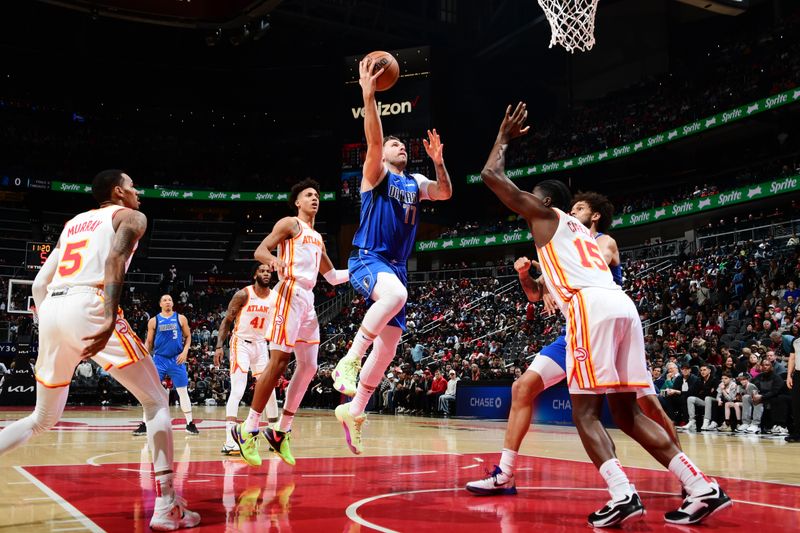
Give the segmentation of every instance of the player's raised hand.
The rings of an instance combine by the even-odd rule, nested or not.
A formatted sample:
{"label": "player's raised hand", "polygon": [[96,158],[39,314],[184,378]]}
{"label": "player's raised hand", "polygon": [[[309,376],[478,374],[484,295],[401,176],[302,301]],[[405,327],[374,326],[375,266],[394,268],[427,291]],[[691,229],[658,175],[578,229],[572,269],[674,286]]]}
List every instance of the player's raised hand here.
{"label": "player's raised hand", "polygon": [[554,316],[558,312],[558,308],[556,304],[555,298],[548,292],[543,285],[543,291],[542,299],[544,306],[545,311],[548,316]]}
{"label": "player's raised hand", "polygon": [[93,335],[81,338],[87,343],[86,345],[81,353],[81,358],[89,358],[97,354],[105,347],[114,331],[116,324],[116,320],[109,321],[104,321],[103,325],[99,331]]}
{"label": "player's raised hand", "polygon": [[377,85],[376,79],[386,70],[383,68],[373,72],[374,59],[370,57],[366,57],[359,62],[359,83],[362,88],[362,91],[365,97],[374,95]]}
{"label": "player's raised hand", "polygon": [[269,267],[269,271],[278,273],[281,277],[285,276],[287,267],[285,261],[273,256],[268,258],[265,264]]}
{"label": "player's raised hand", "polygon": [[529,271],[532,265],[532,261],[524,256],[517,259],[514,264],[514,269],[520,274],[522,274]]}
{"label": "player's raised hand", "polygon": [[426,131],[428,138],[423,140],[424,147],[428,155],[432,160],[434,164],[439,165],[443,164],[443,144],[437,131],[434,129]]}
{"label": "player's raised hand", "polygon": [[531,127],[525,125],[527,118],[527,108],[525,102],[519,102],[512,112],[512,105],[508,106],[502,123],[501,124],[498,138],[505,143],[517,137],[527,134]]}

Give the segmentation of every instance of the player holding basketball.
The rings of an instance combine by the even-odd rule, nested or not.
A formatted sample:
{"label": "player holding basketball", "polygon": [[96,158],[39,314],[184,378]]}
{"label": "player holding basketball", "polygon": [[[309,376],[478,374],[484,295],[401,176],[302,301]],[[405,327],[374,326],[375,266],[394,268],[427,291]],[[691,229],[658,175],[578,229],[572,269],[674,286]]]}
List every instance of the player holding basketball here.
{"label": "player holding basketball", "polygon": [[54,426],[61,417],[67,400],[71,380],[77,364],[84,358],[92,358],[135,396],[143,406],[148,429],[148,445],[152,453],[156,486],[156,498],[150,527],[155,530],[172,530],[197,526],[201,520],[199,515],[186,509],[186,504],[175,492],[173,486],[173,439],[167,395],[161,384],[154,363],[126,320],[122,317],[119,307],[125,273],[138,241],[146,232],[147,218],[138,211],[140,203],[131,178],[121,170],[106,170],[94,177],[91,192],[101,207],[77,215],[66,223],[56,246],[37,275],[32,288],[39,317],[39,350],[35,374],[38,382],[36,407],[31,415],[15,422],[0,432],[0,456]]}
{"label": "player holding basketball", "polygon": [[[518,451],[531,423],[533,402],[540,393],[566,378],[566,340],[563,334],[541,350],[527,370],[512,386],[512,404],[500,462],[486,478],[467,483],[466,490],[481,495],[516,494],[514,468]],[[615,283],[622,286],[622,268],[616,241],[605,233],[613,216],[613,206],[605,196],[592,192],[580,193],[573,198],[571,214],[589,229],[596,240],[602,255],[608,265]],[[637,390],[637,402],[644,413],[663,427],[678,448],[680,444],[673,424],[661,406],[651,381],[648,387]],[[528,274],[532,265],[541,268],[538,263],[523,257],[516,260],[514,265],[520,277],[520,282],[530,302],[546,299],[546,309],[554,312],[556,308],[541,277],[535,280]],[[546,192],[555,185],[546,180],[537,186]],[[558,194],[558,190],[553,190],[551,194]]]}
{"label": "player holding basketball", "polygon": [[[269,285],[271,274],[268,265],[258,264],[253,277],[255,283],[236,292],[230,301],[225,318],[220,326],[213,363],[219,368],[224,354],[223,344],[231,333],[229,349],[231,387],[226,407],[226,441],[220,452],[225,455],[239,453],[239,448],[234,440],[231,431],[236,424],[239,405],[247,386],[248,370],[257,379],[267,366],[269,355],[269,346],[265,336],[269,312],[275,305],[275,291],[270,290]],[[278,422],[278,408],[274,390],[266,405],[268,423]]]}
{"label": "player holding basketball", "polygon": [[[148,321],[148,329],[145,346],[149,353],[153,353],[153,359],[162,381],[170,377],[179,396],[180,406],[186,421],[185,429],[188,434],[200,434],[193,421],[191,401],[188,392],[188,374],[186,366],[186,362],[191,341],[191,333],[187,318],[173,310],[173,298],[168,294],[163,294],[158,302],[162,311]],[[134,431],[134,435],[142,434],[144,427],[144,422]]]}
{"label": "player holding basketball", "polygon": [[[255,251],[255,258],[278,273],[279,281],[273,290],[276,294],[276,302],[267,322],[266,335],[270,343],[270,356],[266,369],[258,379],[248,418],[240,425],[235,425],[232,433],[244,459],[255,467],[262,463],[256,446],[261,414],[279,379],[286,369],[291,353],[296,355],[296,368],[288,387],[282,415],[278,426],[268,428],[263,432],[271,450],[278,454],[287,464],[295,464],[289,445],[291,428],[295,413],[317,369],[317,357],[320,339],[313,292],[319,272],[332,286],[348,281],[347,270],[335,270],[327,255],[321,235],[313,228],[320,201],[319,185],[315,180],[307,179],[292,186],[289,203],[297,212],[297,216],[281,218]],[[278,247],[278,258],[269,251]]]}
{"label": "player holding basketball", "polygon": [[528,132],[526,105],[520,102],[514,110],[509,105],[487,163],[481,174],[482,179],[507,207],[525,218],[531,231],[543,269],[543,278],[549,292],[557,296],[559,307],[567,319],[567,375],[575,424],[588,455],[608,484],[611,500],[601,509],[588,516],[589,524],[595,527],[608,527],[645,515],[642,502],[615,456],[614,443],[599,420],[603,397],[607,396],[616,425],[635,440],[680,480],[688,495],[679,509],[665,514],[666,522],[678,524],[696,523],[731,505],[732,501],[716,482],[705,476],[673,442],[663,428],[644,414],[636,403],[636,390],[649,386],[641,324],[635,305],[616,284],[591,232],[575,218],[567,214],[569,193],[565,185],[561,194],[549,196],[537,186],[532,193],[523,192],[504,174],[505,154],[509,141]]}
{"label": "player holding basketball", "polygon": [[[436,169],[437,181],[432,181],[421,175],[406,173],[407,157],[406,146],[395,137],[384,137],[375,99],[376,81],[384,69],[373,72],[372,61],[369,57],[359,63],[360,82],[364,102],[367,149],[360,189],[362,202],[359,227],[353,239],[354,250],[349,260],[350,281],[354,288],[367,299],[369,307],[348,353],[340,360],[334,372],[334,388],[346,395],[355,397],[352,402],[338,406],[335,411],[336,417],[343,425],[348,446],[354,454],[362,453],[361,428],[366,417],[364,410],[394,356],[405,325],[406,285],[407,281],[406,262],[413,248],[418,220],[418,208],[420,200],[448,200],[452,194],[452,186],[443,159],[443,145],[436,130],[429,131],[424,146]],[[361,371],[361,359],[374,341],[374,347]]]}

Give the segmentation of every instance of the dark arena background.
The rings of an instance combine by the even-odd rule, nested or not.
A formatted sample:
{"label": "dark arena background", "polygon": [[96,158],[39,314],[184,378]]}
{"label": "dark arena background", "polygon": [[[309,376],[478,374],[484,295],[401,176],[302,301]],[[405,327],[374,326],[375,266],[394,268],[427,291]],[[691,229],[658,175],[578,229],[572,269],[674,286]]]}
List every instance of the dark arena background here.
{"label": "dark arena background", "polygon": [[[505,172],[524,191],[547,179],[607,196],[615,207],[608,231],[620,249],[624,290],[635,304],[642,322],[646,360],[660,403],[678,429],[683,450],[730,494],[735,508],[696,526],[666,526],[661,515],[681,505],[680,486],[651,456],[603,415],[623,466],[649,511],[643,520],[623,526],[634,531],[800,530],[800,393],[792,343],[800,334],[800,213],[800,3],[793,0],[600,0],[591,50],[569,52],[550,43],[551,27],[536,0],[418,0],[391,3],[377,0],[16,0],[0,7],[0,429],[30,414],[36,401],[39,334],[31,286],[69,219],[97,206],[90,193],[93,176],[106,168],[121,169],[134,180],[148,224],[126,275],[121,307],[130,329],[143,340],[166,292],[192,331],[187,364],[196,435],[187,433],[177,394],[168,379],[175,446],[175,487],[201,519],[203,531],[584,531],[587,517],[606,497],[606,490],[575,429],[566,380],[539,394],[515,467],[517,495],[477,496],[464,488],[499,463],[509,411],[519,403],[525,371],[565,325],[564,317],[527,300],[514,267],[517,257],[538,257],[529,226],[495,197],[480,177],[507,105],[526,101],[531,132],[508,145]],[[317,369],[291,431],[296,466],[286,465],[261,442],[264,465],[250,468],[238,454],[222,455],[232,353],[226,341],[221,365],[213,364],[220,328],[233,293],[253,282],[254,252],[280,218],[294,215],[288,202],[291,185],[310,177],[322,186],[315,224],[335,269],[347,269],[361,210],[361,172],[367,149],[358,62],[373,49],[389,51],[401,66],[397,85],[376,95],[384,133],[398,136],[407,148],[409,170],[436,180],[436,169],[423,143],[430,128],[440,133],[453,191],[450,200],[420,204],[416,242],[408,263],[407,331],[367,408],[363,455],[351,455],[333,409],[349,399],[333,388],[333,369],[351,346],[366,311],[365,299],[348,283],[333,286],[321,277],[313,291],[321,335]],[[0,529],[10,531],[148,531],[156,497],[149,440],[130,434],[143,421],[140,404],[103,367],[88,359],[75,369],[64,414],[53,428],[0,458]],[[277,384],[278,405],[282,406],[295,369],[293,360]],[[237,416],[244,420],[256,385],[251,375]],[[726,412],[721,391],[732,377],[735,412]],[[744,373],[757,392],[737,386]],[[591,4],[591,0],[560,0],[564,4]]]}

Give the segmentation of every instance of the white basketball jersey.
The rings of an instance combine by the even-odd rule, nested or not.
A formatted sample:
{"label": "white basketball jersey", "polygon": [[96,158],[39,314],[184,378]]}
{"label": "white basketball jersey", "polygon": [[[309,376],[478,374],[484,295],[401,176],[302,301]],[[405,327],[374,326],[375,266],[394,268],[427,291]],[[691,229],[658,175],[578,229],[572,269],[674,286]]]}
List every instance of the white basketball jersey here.
{"label": "white basketball jersey", "polygon": [[595,239],[588,228],[575,218],[557,209],[554,209],[559,217],[557,229],[549,243],[537,250],[544,280],[549,291],[559,304],[566,317],[568,304],[573,295],[581,289],[593,287],[614,290],[620,290],[619,286],[614,283],[612,275]]}
{"label": "white basketball jersey", "polygon": [[[313,289],[318,276],[321,257],[323,250],[323,242],[320,234],[297,217],[301,230],[299,234],[293,238],[284,241],[278,245],[278,257],[285,262],[287,266],[285,278],[296,282],[302,287],[308,290]],[[283,281],[283,277],[279,272],[279,279]]]}
{"label": "white basketball jersey", "polygon": [[276,299],[276,292],[271,290],[266,298],[259,297],[252,286],[246,286],[245,290],[248,296],[248,300],[241,309],[236,319],[232,334],[242,339],[252,341],[263,341],[265,337],[269,309],[274,307]]}
{"label": "white basketball jersey", "polygon": [[[115,236],[113,225],[113,216],[124,206],[112,205],[78,214],[65,224],[60,236],[58,252],[58,265],[54,276],[47,289],[51,290],[75,286],[84,286],[103,287],[105,275],[105,263],[110,253]],[[134,253],[126,261],[126,272]]]}

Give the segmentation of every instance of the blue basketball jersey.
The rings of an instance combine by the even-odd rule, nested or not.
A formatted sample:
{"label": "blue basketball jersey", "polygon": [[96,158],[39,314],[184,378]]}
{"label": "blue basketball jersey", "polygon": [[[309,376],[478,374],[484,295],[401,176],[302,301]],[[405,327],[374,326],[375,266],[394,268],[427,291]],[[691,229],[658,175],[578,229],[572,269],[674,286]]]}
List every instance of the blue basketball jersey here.
{"label": "blue basketball jersey", "polygon": [[420,200],[419,184],[415,178],[407,174],[398,175],[387,170],[387,175],[378,186],[370,191],[361,193],[361,202],[360,224],[352,242],[355,247],[377,253],[389,260],[405,263],[413,249],[418,221],[418,208]]}
{"label": "blue basketball jersey", "polygon": [[[613,266],[609,266],[610,271],[614,282],[621,287],[623,286],[623,271],[621,263],[619,265]],[[597,238],[605,234],[598,232],[595,238]]]}
{"label": "blue basketball jersey", "polygon": [[169,318],[163,317],[160,313],[155,316],[156,324],[156,330],[154,342],[154,355],[165,357],[176,357],[183,351],[184,341],[182,331],[179,320],[179,314],[175,313]]}

